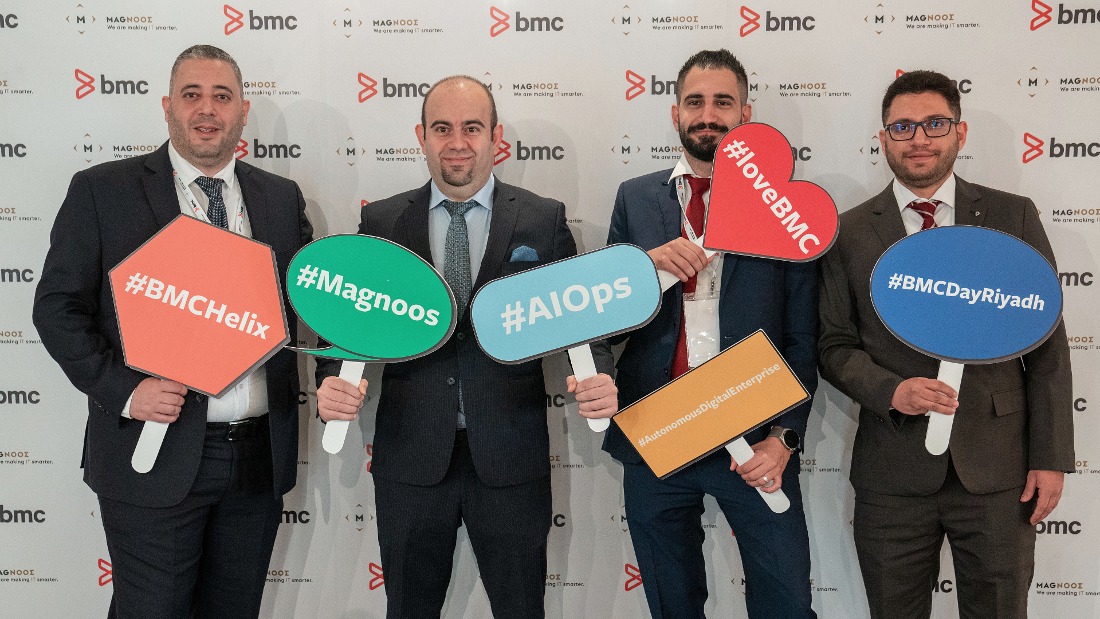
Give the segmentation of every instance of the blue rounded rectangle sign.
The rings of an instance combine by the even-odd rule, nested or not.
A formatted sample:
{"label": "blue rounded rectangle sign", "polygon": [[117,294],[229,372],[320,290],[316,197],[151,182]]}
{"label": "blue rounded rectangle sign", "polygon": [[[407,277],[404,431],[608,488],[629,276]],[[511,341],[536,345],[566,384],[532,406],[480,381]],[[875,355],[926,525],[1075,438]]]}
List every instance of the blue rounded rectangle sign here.
{"label": "blue rounded rectangle sign", "polygon": [[1053,332],[1061,318],[1062,292],[1057,273],[1044,256],[1026,243],[1008,234],[977,226],[948,226],[928,230],[908,236],[891,246],[879,259],[871,275],[871,298],[879,317],[891,332],[908,345],[934,358],[959,363],[992,363],[1017,357],[1037,347]]}
{"label": "blue rounded rectangle sign", "polygon": [[479,346],[491,357],[503,363],[518,363],[600,339],[645,325],[656,315],[661,303],[661,289],[654,264],[643,250],[633,245],[617,244],[493,281],[482,287],[471,302],[471,318]]}

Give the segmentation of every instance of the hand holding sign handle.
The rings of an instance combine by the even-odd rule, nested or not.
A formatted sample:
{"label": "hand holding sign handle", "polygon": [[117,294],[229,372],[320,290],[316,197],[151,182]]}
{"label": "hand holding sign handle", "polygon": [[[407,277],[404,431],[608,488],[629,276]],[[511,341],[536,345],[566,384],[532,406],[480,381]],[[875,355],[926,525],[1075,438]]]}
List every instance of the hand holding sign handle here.
{"label": "hand holding sign handle", "polygon": [[[928,452],[933,455],[939,455],[944,453],[948,447],[954,419],[954,415],[947,415],[930,411],[928,411],[929,423],[926,433],[925,447]],[[960,389],[961,381],[965,365],[958,363],[941,360],[937,379],[951,386],[957,393]]]}
{"label": "hand holding sign handle", "polygon": [[[589,378],[595,377],[598,373],[595,364],[590,345],[586,344],[579,346],[568,349],[569,359],[573,369],[575,379],[579,382]],[[607,418],[599,419],[588,418],[588,424],[591,430],[597,432],[603,432],[610,426],[610,419]]]}
{"label": "hand holding sign handle", "polygon": [[[337,454],[343,447],[350,422],[343,420],[334,420],[327,422],[321,445],[327,453]],[[354,385],[358,385],[365,368],[365,362],[359,362],[345,360],[341,364],[339,377],[344,380]]]}
{"label": "hand holding sign handle", "polygon": [[[788,510],[790,506],[789,499],[781,489],[771,493],[765,492],[763,488],[757,487],[758,492],[765,502],[774,513],[782,513]],[[726,449],[738,464],[742,464],[752,458],[755,454],[752,448],[743,437],[730,442],[726,445]]]}
{"label": "hand holding sign handle", "polygon": [[[678,277],[667,271],[661,270],[657,270],[658,280],[660,284],[662,293],[666,291],[676,284],[681,282]],[[718,252],[703,248],[704,254],[708,260]],[[692,242],[701,247],[704,241],[702,237],[692,239]]]}

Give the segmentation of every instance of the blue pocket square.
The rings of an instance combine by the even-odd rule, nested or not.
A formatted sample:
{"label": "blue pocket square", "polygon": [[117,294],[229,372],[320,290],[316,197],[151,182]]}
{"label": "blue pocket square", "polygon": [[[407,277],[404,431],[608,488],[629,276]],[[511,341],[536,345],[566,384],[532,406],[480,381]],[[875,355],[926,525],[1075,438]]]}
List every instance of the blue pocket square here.
{"label": "blue pocket square", "polygon": [[525,262],[538,261],[539,257],[536,250],[528,246],[525,245],[515,248],[510,257],[510,262]]}

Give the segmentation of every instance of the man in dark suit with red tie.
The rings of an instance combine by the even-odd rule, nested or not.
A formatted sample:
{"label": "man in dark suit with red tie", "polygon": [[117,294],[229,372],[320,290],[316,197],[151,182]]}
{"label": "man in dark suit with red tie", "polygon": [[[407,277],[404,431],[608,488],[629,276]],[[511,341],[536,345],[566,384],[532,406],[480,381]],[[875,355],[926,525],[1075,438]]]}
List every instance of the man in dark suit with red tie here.
{"label": "man in dark suit with red tie", "polygon": [[[870,300],[870,275],[878,259],[892,244],[910,234],[936,226],[971,225],[997,229],[1027,242],[1054,264],[1054,256],[1032,200],[970,183],[955,176],[952,169],[968,133],[955,83],[944,75],[929,71],[913,71],[899,76],[884,94],[880,141],[895,179],[883,192],[842,215],[838,241],[822,261],[820,284],[820,367],[822,376],[860,405],[859,425],[853,450],[850,478],[855,490],[854,536],[872,618],[928,618],[939,571],[939,553],[945,536],[952,548],[960,613],[963,617],[1024,618],[1034,566],[1035,526],[1055,508],[1062,492],[1064,472],[1074,468],[1070,356],[1064,323],[1041,345],[1018,360],[965,367],[959,392],[937,379],[938,362],[900,342],[879,319]],[[925,447],[928,411],[955,415],[947,453],[932,456]]]}
{"label": "man in dark suit with red tie", "polygon": [[[181,52],[172,68],[169,95],[162,100],[170,141],[151,154],[95,166],[75,174],[51,232],[51,244],[35,296],[33,318],[44,345],[76,387],[89,397],[83,462],[85,481],[97,495],[113,569],[113,595],[108,617],[257,617],[282,507],[282,496],[294,486],[297,466],[299,386],[295,353],[283,349],[220,398],[209,398],[173,381],[151,377],[126,366],[107,273],[182,212],[270,245],[282,274],[293,256],[312,236],[301,191],[295,183],[233,159],[248,113],[240,70],[231,56],[214,46],[198,45]],[[156,464],[146,473],[136,473],[130,459],[146,421],[169,424]],[[233,264],[208,264],[199,246],[191,256],[196,268],[229,270]],[[295,337],[297,319],[289,315],[291,339]],[[186,354],[190,351],[164,350],[164,355]]]}
{"label": "man in dark suit with red tie", "polygon": [[[415,128],[432,180],[422,187],[364,206],[359,233],[383,237],[407,247],[437,267],[454,291],[460,316],[454,334],[441,348],[419,359],[386,365],[382,380],[371,470],[374,479],[379,540],[387,600],[387,618],[438,617],[445,602],[458,527],[465,525],[495,618],[537,619],[544,616],[546,542],[552,518],[548,436],[543,372],[540,359],[510,366],[494,361],[477,347],[467,308],[475,291],[492,280],[575,255],[576,245],[566,222],[564,204],[498,181],[491,170],[502,135],[491,91],[473,77],[455,76],[437,82],[423,100],[421,124]],[[354,420],[363,400],[365,382],[356,387],[338,377],[338,362],[319,361],[318,411],[323,419]],[[582,416],[607,417],[617,411],[609,347],[595,346],[597,365],[604,373],[577,384],[570,378]]]}

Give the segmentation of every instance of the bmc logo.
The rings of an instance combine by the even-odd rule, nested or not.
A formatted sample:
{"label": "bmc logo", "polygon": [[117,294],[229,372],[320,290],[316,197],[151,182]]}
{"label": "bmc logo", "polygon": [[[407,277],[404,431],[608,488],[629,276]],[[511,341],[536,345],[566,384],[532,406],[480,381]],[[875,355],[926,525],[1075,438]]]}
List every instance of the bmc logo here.
{"label": "bmc logo", "polygon": [[[248,30],[295,30],[297,26],[297,17],[292,15],[282,16],[258,15],[249,9],[248,16]],[[228,20],[224,27],[224,32],[227,36],[245,27],[244,13],[226,3],[223,7],[223,13]]]}
{"label": "bmc logo", "polygon": [[290,510],[284,510],[282,513],[282,524],[307,524],[311,521],[311,516],[310,512],[304,510],[300,511]]}
{"label": "bmc logo", "polygon": [[29,269],[7,268],[0,268],[0,283],[29,283],[34,281],[35,276],[33,270]]}
{"label": "bmc logo", "polygon": [[[294,144],[264,144],[259,142],[257,138],[253,140],[251,156],[255,159],[279,159],[298,158],[301,156],[300,149],[300,145]],[[249,147],[249,143],[245,140],[241,138],[235,150],[235,155],[237,159],[242,159],[250,154]]]}
{"label": "bmc logo", "polygon": [[26,144],[0,144],[0,157],[26,157]]}
{"label": "bmc logo", "polygon": [[[381,93],[384,98],[409,98],[426,96],[432,84],[411,82],[406,83],[389,81],[387,77],[383,77]],[[366,74],[360,72],[357,77],[358,83],[362,88],[358,94],[358,100],[361,104],[379,93],[378,81]]]}
{"label": "bmc logo", "polygon": [[384,574],[381,566],[371,561],[368,565],[368,569],[372,577],[368,584],[369,589],[373,591],[383,586],[384,584]]}
{"label": "bmc logo", "polygon": [[[518,139],[515,145],[517,161],[548,161],[550,160],[559,161],[565,158],[564,147],[560,146],[530,146],[524,145]],[[502,140],[494,159],[494,164],[497,165],[510,158],[512,145]]]}
{"label": "bmc logo", "polygon": [[0,524],[44,523],[46,519],[46,514],[44,510],[31,510],[30,509],[22,510],[16,509],[8,510],[0,503]]}
{"label": "bmc logo", "polygon": [[[626,101],[632,100],[647,92],[647,79],[632,70],[627,70],[625,76],[628,86],[625,92]],[[675,95],[677,92],[676,80],[659,80],[656,75],[651,75],[649,82],[649,93],[653,95],[663,95],[668,94]]]}
{"label": "bmc logo", "polygon": [[98,583],[100,587],[110,584],[113,580],[113,567],[111,563],[100,557],[97,564],[101,573],[98,578]]}
{"label": "bmc logo", "polygon": [[1081,523],[1077,521],[1068,522],[1060,521],[1044,521],[1035,525],[1037,534],[1078,535],[1081,533]]}
{"label": "bmc logo", "polygon": [[642,577],[639,568],[628,563],[624,565],[624,571],[628,578],[627,579],[624,584],[624,591],[630,591],[642,585]]}
{"label": "bmc logo", "polygon": [[[769,32],[782,31],[811,31],[816,27],[815,18],[811,16],[797,17],[773,15],[770,11],[766,11],[764,18],[764,29]],[[740,15],[745,20],[739,31],[740,36],[744,38],[761,27],[761,15],[743,4],[740,8]]]}
{"label": "bmc logo", "polygon": [[[1051,137],[1049,140],[1048,153],[1049,158],[1091,158],[1100,157],[1100,142],[1066,142],[1058,143],[1056,137]],[[1022,162],[1026,164],[1043,155],[1047,143],[1032,134],[1025,132],[1023,139],[1024,143],[1028,148],[1022,155]]]}
{"label": "bmc logo", "polygon": [[1094,280],[1094,275],[1090,272],[1062,272],[1058,274],[1062,287],[1092,286]]}
{"label": "bmc logo", "polygon": [[[560,17],[524,17],[516,10],[515,15],[515,32],[561,32],[564,28],[564,19]],[[494,38],[504,33],[512,27],[510,14],[494,6],[490,6],[490,17],[493,22],[490,28],[490,37]]]}
{"label": "bmc logo", "polygon": [[18,16],[14,14],[0,14],[0,29],[12,29],[18,27]]}
{"label": "bmc logo", "polygon": [[0,404],[39,404],[41,396],[39,392],[35,391],[24,391],[14,390],[4,391],[0,390]]}
{"label": "bmc logo", "polygon": [[[1064,4],[1059,3],[1058,8],[1057,24],[1061,25],[1078,24],[1094,24],[1100,22],[1100,8],[1066,8]],[[1051,15],[1054,9],[1040,0],[1032,0],[1031,7],[1035,15],[1030,22],[1030,30],[1035,31],[1051,22]]]}
{"label": "bmc logo", "polygon": [[[148,94],[148,82],[144,80],[110,80],[101,74],[99,82],[101,94],[106,95],[143,95]],[[78,68],[74,70],[74,76],[78,83],[75,93],[76,99],[83,99],[96,90],[96,82],[95,77]]]}

